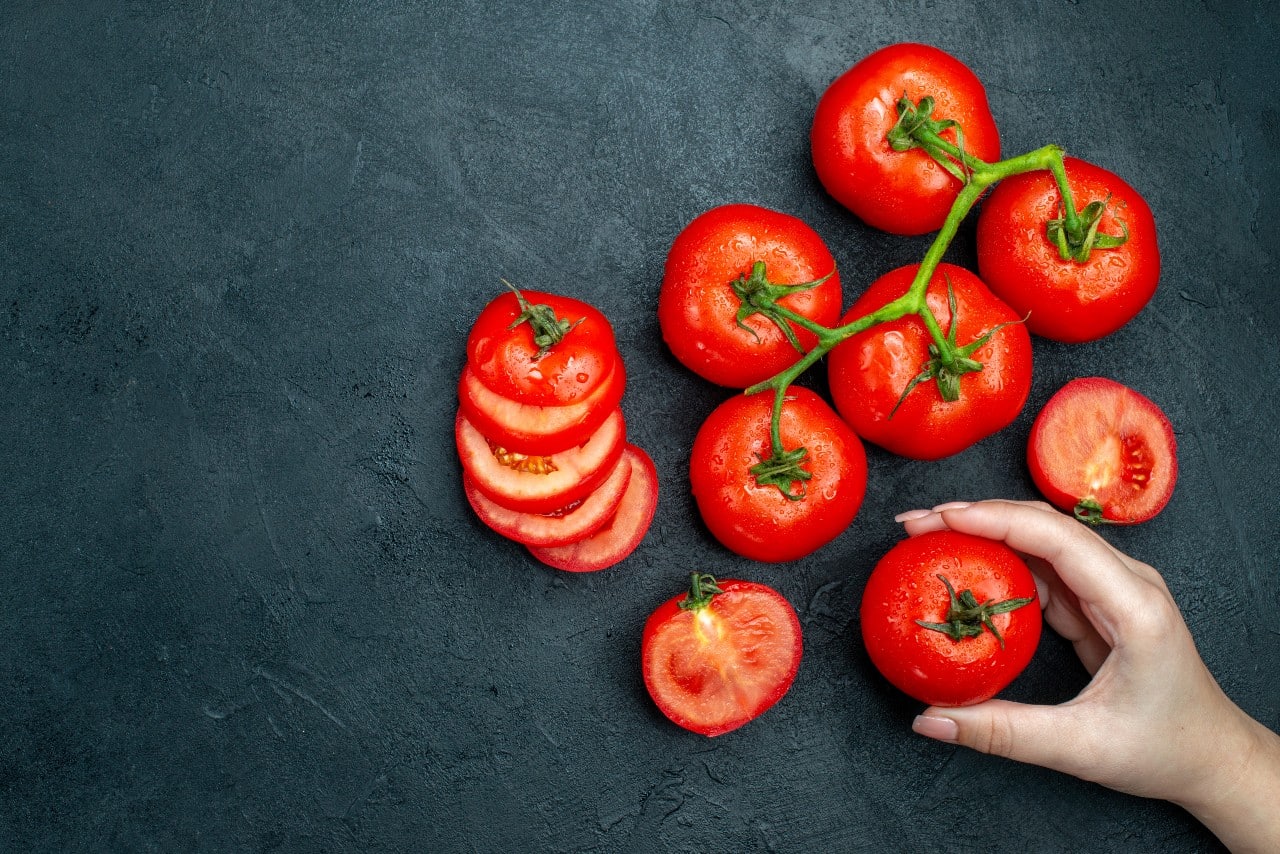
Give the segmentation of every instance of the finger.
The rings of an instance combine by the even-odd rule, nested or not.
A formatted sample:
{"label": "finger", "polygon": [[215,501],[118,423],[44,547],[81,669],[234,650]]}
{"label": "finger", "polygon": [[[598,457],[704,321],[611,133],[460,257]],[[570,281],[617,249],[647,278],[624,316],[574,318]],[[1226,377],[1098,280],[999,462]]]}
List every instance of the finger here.
{"label": "finger", "polygon": [[912,729],[919,734],[942,741],[961,745],[979,751],[1078,775],[1089,762],[1087,744],[1091,741],[1078,713],[1070,707],[1029,705],[1001,700],[990,700],[980,704],[964,707],[930,707],[914,720]]}

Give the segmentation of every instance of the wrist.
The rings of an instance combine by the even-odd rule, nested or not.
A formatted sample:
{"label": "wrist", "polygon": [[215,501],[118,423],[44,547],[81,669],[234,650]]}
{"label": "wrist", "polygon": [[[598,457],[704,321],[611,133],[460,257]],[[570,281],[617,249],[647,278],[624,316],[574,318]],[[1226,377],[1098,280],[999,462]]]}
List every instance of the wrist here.
{"label": "wrist", "polygon": [[1280,737],[1240,711],[1236,710],[1237,722],[1230,736],[1220,741],[1220,759],[1187,797],[1173,799],[1216,835],[1233,852],[1280,852],[1280,765]]}

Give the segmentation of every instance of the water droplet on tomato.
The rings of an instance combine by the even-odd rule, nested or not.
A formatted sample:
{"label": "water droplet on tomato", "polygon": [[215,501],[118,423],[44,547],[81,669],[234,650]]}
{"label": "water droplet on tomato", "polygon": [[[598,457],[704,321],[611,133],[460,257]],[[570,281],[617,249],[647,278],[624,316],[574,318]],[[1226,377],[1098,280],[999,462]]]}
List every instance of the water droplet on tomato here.
{"label": "water droplet on tomato", "polygon": [[576,381],[581,384],[585,384],[589,379],[589,375],[585,372],[579,372],[576,376]]}
{"label": "water droplet on tomato", "polygon": [[537,367],[534,367],[529,370],[528,375],[531,378],[535,380],[542,380],[543,376],[541,372]]}

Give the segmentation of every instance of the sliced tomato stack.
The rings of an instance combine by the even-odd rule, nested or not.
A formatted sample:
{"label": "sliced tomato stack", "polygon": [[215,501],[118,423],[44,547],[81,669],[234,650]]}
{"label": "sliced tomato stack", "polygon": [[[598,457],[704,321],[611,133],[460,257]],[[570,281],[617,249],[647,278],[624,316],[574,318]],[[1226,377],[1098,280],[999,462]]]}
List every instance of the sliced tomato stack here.
{"label": "sliced tomato stack", "polygon": [[511,287],[511,291],[492,300],[478,316],[467,341],[467,361],[459,382],[459,410],[454,426],[466,497],[479,518],[494,531],[526,545],[534,557],[551,567],[578,572],[601,570],[619,562],[635,551],[650,526],[657,505],[657,477],[653,463],[644,451],[628,442],[620,403],[626,383],[625,368],[609,321],[595,308],[576,299]]}

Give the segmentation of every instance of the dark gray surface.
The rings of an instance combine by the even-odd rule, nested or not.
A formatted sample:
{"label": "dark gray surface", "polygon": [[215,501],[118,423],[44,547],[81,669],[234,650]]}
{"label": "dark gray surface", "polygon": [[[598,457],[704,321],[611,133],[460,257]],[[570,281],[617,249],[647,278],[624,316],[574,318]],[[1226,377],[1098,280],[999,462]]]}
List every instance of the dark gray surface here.
{"label": "dark gray surface", "polygon": [[[1181,810],[914,737],[907,727],[918,706],[885,686],[860,651],[855,607],[869,567],[900,535],[893,513],[954,498],[1035,495],[1021,458],[1032,415],[1067,378],[1102,373],[1138,388],[1163,406],[1177,428],[1182,472],[1172,504],[1152,523],[1106,536],[1165,572],[1208,661],[1230,695],[1271,727],[1280,726],[1274,497],[1277,351],[1277,22],[1265,3],[922,3],[604,2],[568,4],[9,2],[0,14],[0,573],[0,847],[6,850],[733,851],[760,850],[1214,850],[1216,844]],[[961,57],[985,81],[1008,154],[1053,141],[1124,176],[1146,195],[1157,217],[1166,267],[1156,298],[1132,324],[1103,342],[1069,347],[1037,340],[1035,387],[1022,418],[1000,435],[942,463],[914,463],[871,450],[869,494],[858,521],[832,545],[791,566],[737,560],[708,537],[687,494],[685,462],[697,424],[726,395],[679,367],[661,345],[654,308],[665,250],[683,223],[713,204],[747,200],[802,216],[828,240],[843,271],[847,304],[877,274],[920,258],[928,241],[872,233],[822,194],[808,161],[807,126],[821,89],[870,49],[904,39],[929,41]],[[482,527],[463,501],[450,430],[466,329],[503,278],[595,302],[614,322],[631,377],[624,405],[631,437],[657,461],[663,495],[649,538],[626,564],[590,577],[557,574]],[[745,729],[710,741],[671,726],[648,701],[637,667],[641,623],[695,568],[774,584],[800,611],[807,651],[796,685],[775,709]],[[1069,698],[1086,680],[1065,643],[1052,635],[1009,697],[1048,702]],[[951,257],[973,264],[970,220]]]}

